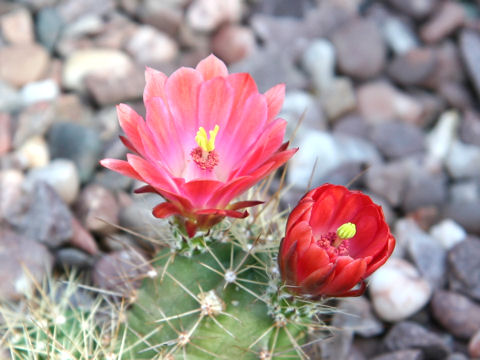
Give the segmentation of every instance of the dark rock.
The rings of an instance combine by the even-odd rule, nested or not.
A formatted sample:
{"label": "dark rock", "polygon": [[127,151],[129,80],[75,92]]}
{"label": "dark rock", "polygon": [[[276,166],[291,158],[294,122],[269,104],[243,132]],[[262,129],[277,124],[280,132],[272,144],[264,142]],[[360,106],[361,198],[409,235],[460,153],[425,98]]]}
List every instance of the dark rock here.
{"label": "dark rock", "polygon": [[427,48],[415,48],[397,57],[388,65],[388,73],[391,78],[402,86],[418,85],[425,81],[435,69],[436,63],[436,53],[433,49]]}
{"label": "dark rock", "polygon": [[468,89],[464,85],[460,83],[450,82],[445,82],[440,85],[438,90],[439,92],[447,102],[452,107],[464,110],[472,107],[473,103],[473,100]]}
{"label": "dark rock", "polygon": [[393,161],[386,164],[376,164],[370,167],[366,173],[365,180],[368,187],[374,193],[383,197],[393,206],[398,206],[402,201],[407,184],[408,176],[410,167],[408,163],[404,161]]}
{"label": "dark rock", "polygon": [[434,48],[436,61],[434,70],[429,77],[424,80],[424,86],[435,89],[446,83],[461,83],[464,81],[465,77],[464,65],[461,58],[459,50],[455,42],[449,41],[443,41],[441,44]]}
{"label": "dark rock", "polygon": [[97,171],[94,176],[93,183],[96,183],[108,189],[113,191],[122,190],[126,190],[130,189],[134,181],[130,178],[120,174],[107,169],[102,169],[104,170]]}
{"label": "dark rock", "polygon": [[476,90],[477,93],[480,97],[480,63],[477,61],[480,57],[480,33],[470,30],[463,30],[460,36],[460,50],[469,74],[470,75],[470,79]]}
{"label": "dark rock", "polygon": [[360,79],[369,79],[380,73],[385,65],[386,49],[383,39],[378,29],[374,23],[369,21],[357,19],[346,24],[338,29],[332,36],[332,42],[336,49],[338,58],[338,65],[341,72],[352,77]]}
{"label": "dark rock", "polygon": [[480,358],[480,330],[470,338],[468,349],[469,353],[469,355],[473,358]]}
{"label": "dark rock", "polygon": [[27,294],[34,290],[35,286],[35,282],[40,283],[45,275],[50,271],[53,265],[53,258],[50,254],[45,246],[35,241],[17,234],[5,228],[0,227],[0,298],[8,300],[18,300],[22,295]]}
{"label": "dark rock", "polygon": [[302,18],[306,11],[311,8],[311,4],[309,0],[301,0],[293,2],[289,0],[266,0],[256,3],[254,11],[270,15],[282,17],[283,16]]}
{"label": "dark rock", "polygon": [[422,351],[418,350],[399,350],[401,351],[397,351],[377,356],[371,359],[372,360],[423,360],[424,358]]}
{"label": "dark rock", "polygon": [[371,140],[387,158],[400,158],[420,152],[424,149],[424,136],[421,130],[415,126],[404,122],[385,122],[387,123],[379,124],[374,126],[370,136]]}
{"label": "dark rock", "polygon": [[413,349],[420,349],[424,355],[426,360],[439,360],[444,359],[449,355],[450,351],[445,342],[441,337],[434,333],[429,331],[420,325],[416,323],[408,321],[404,321],[393,326],[384,339],[384,344],[387,349],[391,351]]}
{"label": "dark rock", "polygon": [[443,209],[443,213],[444,217],[450,218],[460,224],[467,232],[475,234],[480,234],[480,203],[476,202],[454,202],[445,204]]}
{"label": "dark rock", "polygon": [[472,144],[475,145],[480,146],[480,114],[472,110],[466,110],[460,124],[459,132],[460,138],[464,143]]}
{"label": "dark rock", "polygon": [[454,246],[448,253],[447,258],[447,262],[449,270],[448,275],[449,285],[451,290],[460,292],[476,300],[480,300],[480,240],[467,238],[467,239]]}
{"label": "dark rock", "polygon": [[446,360],[469,360],[469,358],[465,355],[462,353],[460,353],[456,352],[458,353],[453,353],[448,356]]}
{"label": "dark rock", "polygon": [[453,1],[448,1],[443,4],[433,17],[425,24],[420,28],[420,35],[423,41],[430,43],[438,42],[450,34],[463,25],[466,19],[466,14],[462,5]]}
{"label": "dark rock", "polygon": [[367,139],[370,131],[369,126],[361,116],[352,114],[342,117],[335,121],[333,129],[334,133],[342,133],[356,137]]}
{"label": "dark rock", "polygon": [[389,0],[388,2],[399,10],[412,17],[419,19],[423,18],[431,14],[437,4],[437,0],[427,0],[423,1],[413,0]]}
{"label": "dark rock", "polygon": [[431,301],[432,313],[436,321],[439,323],[452,334],[457,337],[463,339],[469,339],[476,331],[480,330],[480,306],[464,296],[454,292],[438,290],[434,294]]}
{"label": "dark rock", "polygon": [[71,123],[56,123],[51,128],[49,134],[49,147],[52,158],[66,158],[72,160],[75,164],[79,173],[80,180],[84,182],[89,179],[98,163],[102,147],[99,135],[94,129]]}
{"label": "dark rock", "polygon": [[93,280],[96,285],[102,289],[110,290],[126,297],[130,296],[134,293],[135,289],[139,287],[142,279],[147,276],[148,271],[150,271],[151,267],[143,255],[135,250],[131,249],[111,253],[99,259],[94,266],[93,273]]}
{"label": "dark rock", "polygon": [[21,213],[9,216],[7,220],[13,227],[17,229],[18,233],[30,239],[34,239],[51,247],[57,247],[67,242],[73,235],[72,215],[69,209],[59,196],[50,186],[43,182],[37,182],[32,191],[25,200],[25,207]]}
{"label": "dark rock", "polygon": [[419,166],[411,172],[406,186],[405,195],[402,202],[403,208],[408,212],[427,206],[439,206],[444,204],[447,199],[447,176],[441,170],[435,170],[425,169],[425,164]]}
{"label": "dark rock", "polygon": [[94,259],[90,256],[84,252],[74,248],[62,248],[56,252],[55,256],[56,258],[56,262],[58,266],[63,267],[87,268],[93,265]]}
{"label": "dark rock", "polygon": [[35,24],[37,37],[41,44],[51,51],[55,46],[60,36],[62,29],[65,24],[63,20],[55,8],[48,7],[39,11],[37,14]]}
{"label": "dark rock", "polygon": [[115,227],[118,223],[118,219],[119,207],[114,195],[108,189],[96,184],[90,184],[81,191],[76,206],[76,211],[80,220],[88,230],[101,234],[109,234],[115,231]]}

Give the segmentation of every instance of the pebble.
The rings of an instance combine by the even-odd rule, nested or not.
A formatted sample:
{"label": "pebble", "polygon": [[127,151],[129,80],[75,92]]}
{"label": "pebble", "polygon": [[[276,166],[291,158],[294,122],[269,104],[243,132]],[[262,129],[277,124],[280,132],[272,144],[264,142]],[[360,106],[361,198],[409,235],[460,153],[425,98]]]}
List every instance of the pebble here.
{"label": "pebble", "polygon": [[453,335],[461,339],[467,340],[478,331],[480,330],[480,306],[464,296],[451,291],[437,290],[434,294],[431,301],[432,314],[437,322],[439,323]]}
{"label": "pebble", "polygon": [[55,191],[47,184],[43,182],[37,182],[32,191],[25,198],[26,203],[25,208],[21,213],[10,216],[7,220],[16,229],[18,233],[30,239],[39,241],[50,247],[54,248],[63,245],[71,238],[73,233],[72,222],[72,214],[67,206]]}
{"label": "pebble", "polygon": [[4,228],[0,228],[0,298],[3,300],[19,300],[25,295],[30,295],[41,282],[46,274],[51,271],[53,264],[53,258],[50,254],[45,246],[27,237],[22,236]]}
{"label": "pebble", "polygon": [[402,158],[417,153],[421,153],[424,148],[424,136],[422,131],[417,127],[408,123],[396,121],[392,121],[374,125],[371,131],[370,138],[373,144],[381,151],[383,155],[390,159]]}
{"label": "pebble", "polygon": [[439,86],[438,91],[439,93],[446,101],[451,107],[461,109],[459,110],[464,110],[472,108],[474,102],[466,86],[460,83],[444,82]]}
{"label": "pebble", "polygon": [[303,67],[310,77],[313,85],[316,91],[321,94],[331,87],[334,80],[336,59],[335,49],[331,42],[326,39],[315,39],[307,48],[303,54],[302,59],[302,63]]}
{"label": "pebble", "polygon": [[357,92],[358,108],[360,113],[368,123],[373,124],[390,121],[397,119],[414,124],[421,122],[423,111],[422,105],[414,98],[398,90],[386,81],[381,80],[370,82],[365,83],[359,87]]}
{"label": "pebble", "polygon": [[211,41],[211,51],[228,64],[233,64],[253,54],[256,48],[256,42],[255,35],[250,27],[243,26],[232,24],[228,24],[223,26],[216,32]]}
{"label": "pebble", "polygon": [[480,146],[469,144],[465,144],[457,140],[453,142],[449,152],[446,158],[446,166],[449,173],[454,179],[473,178],[480,177],[480,166],[472,166],[472,164],[480,164]]}
{"label": "pebble", "polygon": [[52,79],[48,79],[40,81],[34,82],[29,83],[22,88],[20,93],[22,100],[23,104],[27,106],[39,102],[47,101],[52,101],[56,99],[60,92],[58,85],[56,81]]}
{"label": "pebble", "polygon": [[382,320],[395,322],[401,320],[406,319],[420,310],[427,304],[431,296],[432,290],[428,282],[420,276],[415,267],[403,259],[391,258],[371,276],[369,283],[369,291],[373,307],[376,313]]}
{"label": "pebble", "polygon": [[91,176],[98,162],[102,148],[101,140],[97,131],[89,127],[71,123],[55,123],[50,129],[48,138],[49,140],[49,146],[52,158],[65,158],[73,161],[78,171],[79,177],[81,182],[87,181]]}
{"label": "pebble", "polygon": [[353,331],[346,329],[332,329],[331,336],[323,341],[319,342],[319,351],[322,355],[323,358],[330,359],[347,359],[347,356],[351,355],[351,350],[353,338]]}
{"label": "pebble", "polygon": [[34,44],[28,44],[26,45],[15,45],[0,47],[0,79],[4,80],[15,87],[20,87],[30,82],[38,80],[46,73],[50,60],[48,52],[41,46]]}
{"label": "pebble", "polygon": [[79,269],[83,269],[91,267],[94,263],[94,259],[90,256],[84,252],[74,248],[63,248],[55,251],[55,258],[57,266],[64,268],[68,268],[73,267]]}
{"label": "pebble", "polygon": [[476,234],[480,234],[480,203],[477,201],[474,202],[470,201],[458,201],[454,202],[450,202],[446,204],[443,209],[443,216],[454,220],[465,229],[467,233]]}
{"label": "pebble", "polygon": [[450,110],[442,114],[435,125],[426,136],[425,142],[427,153],[432,159],[437,159],[443,162],[449,154],[452,145],[457,136],[457,130],[460,120],[459,115],[457,111]]}
{"label": "pebble", "polygon": [[234,23],[240,20],[242,13],[242,0],[231,0],[227,1],[219,0],[194,0],[189,6],[186,13],[186,22],[194,30],[202,32],[209,32],[214,30],[221,24],[227,22],[232,22]]}
{"label": "pebble", "polygon": [[388,0],[389,3],[396,8],[406,14],[419,19],[423,18],[431,14],[437,4],[436,0],[424,0],[420,1],[416,0]]}
{"label": "pebble", "polygon": [[386,354],[380,355],[373,358],[370,360],[424,360],[424,357],[422,351],[418,350],[400,350],[398,351],[390,352]]}
{"label": "pebble", "polygon": [[439,223],[431,227],[430,231],[430,235],[434,238],[441,244],[444,249],[449,250],[453,248],[457,244],[465,240],[467,235],[466,231],[458,224],[454,220],[450,219],[444,219]]}
{"label": "pebble", "polygon": [[36,17],[35,28],[38,39],[42,45],[46,47],[50,51],[54,48],[60,36],[62,30],[65,24],[64,20],[61,17],[56,8],[50,7],[46,7],[38,12]]}
{"label": "pebble", "polygon": [[480,358],[480,330],[479,330],[472,336],[469,342],[468,348],[469,354],[471,358]]}
{"label": "pebble", "polygon": [[459,128],[459,137],[461,141],[467,144],[471,144],[473,145],[480,146],[480,114],[471,110],[464,111],[465,112]]}
{"label": "pebble", "polygon": [[358,19],[348,22],[337,30],[332,36],[332,41],[336,50],[339,70],[344,74],[359,79],[369,79],[379,74],[383,69],[385,65],[386,53],[386,47],[379,30],[373,22]]}
{"label": "pebble", "polygon": [[140,3],[141,4],[136,3],[131,6],[130,12],[136,13],[143,23],[148,24],[153,26],[161,31],[165,32],[171,36],[175,36],[177,33],[182,23],[184,16],[184,7],[190,2],[183,0],[176,0],[164,2],[160,2],[156,0],[147,0]]}
{"label": "pebble", "polygon": [[64,159],[56,159],[43,167],[33,169],[28,173],[27,180],[27,187],[28,185],[31,189],[37,181],[43,181],[47,183],[58,193],[65,203],[70,204],[74,202],[78,194],[80,184],[77,170],[74,163],[70,160]]}
{"label": "pebble", "polygon": [[480,57],[480,34],[471,30],[463,30],[460,35],[459,39],[460,51],[464,61],[464,63],[470,76],[470,79],[474,86],[478,96],[480,96],[480,64],[477,62]]}
{"label": "pebble", "polygon": [[175,41],[166,34],[157,30],[153,27],[148,25],[142,25],[137,28],[128,41],[125,46],[125,48],[135,60],[139,64],[143,66],[151,66],[155,67],[155,64],[159,64],[172,61],[175,59],[178,53],[178,47]]}
{"label": "pebble", "polygon": [[445,359],[450,352],[450,350],[443,339],[438,335],[428,330],[419,324],[411,321],[403,321],[393,326],[384,339],[384,344],[386,348],[393,351],[398,350],[417,349],[421,350],[424,355],[426,360],[438,360]]}
{"label": "pebble", "polygon": [[423,86],[435,89],[441,89],[442,85],[450,83],[463,83],[465,80],[465,66],[461,58],[457,44],[451,41],[446,40],[433,48],[435,50],[436,64],[434,71],[431,74],[424,82]]}
{"label": "pebble", "polygon": [[356,103],[356,99],[352,80],[347,77],[337,77],[339,78],[334,78],[330,86],[322,93],[320,98],[323,109],[329,120],[334,120],[347,113],[355,109]]}
{"label": "pebble", "polygon": [[[304,138],[299,141],[299,151],[289,164],[290,170],[287,175],[288,183],[298,187],[307,188],[311,177],[313,185],[320,184],[326,174],[345,163],[359,163],[372,164],[381,161],[380,155],[373,145],[361,139],[341,134],[333,135],[326,132],[316,131],[311,130]],[[315,162],[320,165],[316,167],[312,179],[312,172]]]}
{"label": "pebble", "polygon": [[119,207],[114,195],[107,189],[97,184],[90,184],[83,189],[80,194],[76,204],[76,211],[82,224],[84,224],[87,230],[91,231],[98,234],[107,235],[115,231],[115,227],[118,223],[118,217]]}
{"label": "pebble", "polygon": [[16,127],[13,140],[13,146],[18,149],[22,145],[29,139],[33,137],[43,137],[51,125],[55,120],[55,116],[54,105],[47,103],[36,103],[22,109],[18,115]]}
{"label": "pebble", "polygon": [[32,44],[35,40],[33,28],[33,23],[32,18],[30,13],[27,9],[23,8],[18,8],[0,17],[0,29],[3,37],[8,43],[13,44]]}
{"label": "pebble", "polygon": [[127,73],[131,70],[133,65],[131,59],[124,53],[118,50],[110,49],[104,49],[97,48],[93,49],[88,49],[78,50],[72,53],[66,60],[63,67],[62,84],[68,89],[80,92],[85,90],[84,80],[87,75],[99,73],[107,74],[112,78],[119,77]]}
{"label": "pebble", "polygon": [[462,5],[452,1],[446,1],[428,22],[423,25],[420,29],[420,36],[425,43],[434,43],[440,41],[460,27],[465,23],[466,18],[466,14]]}
{"label": "pebble", "polygon": [[73,230],[72,238],[70,240],[70,245],[82,250],[92,255],[95,255],[100,251],[94,237],[90,233],[89,231],[85,229],[81,223],[74,217],[72,222]]}
{"label": "pebble", "polygon": [[396,161],[392,161],[386,164],[377,163],[370,167],[365,176],[365,182],[370,190],[386,199],[390,205],[397,206],[401,204],[404,196],[410,171],[410,166],[408,161],[402,160],[398,160]]}
{"label": "pebble", "polygon": [[476,239],[467,239],[455,245],[449,252],[447,256],[448,276],[449,286],[451,290],[466,294],[472,298],[480,301],[480,272],[477,270],[480,269],[480,240]]}
{"label": "pebble", "polygon": [[57,9],[62,18],[65,22],[70,23],[76,19],[80,18],[85,15],[102,15],[110,13],[114,10],[115,6],[114,0],[104,0],[100,3],[95,0],[83,0],[80,2],[76,0],[64,0],[58,4]]}
{"label": "pebble", "polygon": [[478,201],[480,192],[479,190],[479,186],[474,179],[456,182],[450,185],[449,194],[450,192],[450,199],[452,203],[464,203],[462,202],[472,203]]}
{"label": "pebble", "polygon": [[413,86],[422,84],[434,71],[437,63],[436,52],[430,48],[414,48],[394,58],[389,64],[387,70],[390,77],[397,83],[403,86]]}
{"label": "pebble", "polygon": [[396,55],[401,55],[406,53],[418,47],[419,46],[419,42],[415,34],[410,26],[400,19],[395,17],[389,17],[385,22],[381,28],[386,42]]}
{"label": "pebble", "polygon": [[372,312],[370,302],[364,297],[357,297],[342,300],[338,306],[338,310],[333,317],[332,322],[332,326],[341,329],[351,330],[363,337],[371,337],[382,334],[384,330],[382,322],[377,319]]}
{"label": "pebble", "polygon": [[11,214],[16,213],[21,205],[22,191],[24,176],[22,172],[17,170],[11,169],[0,169],[0,199],[2,200],[0,203],[0,223]]}
{"label": "pebble", "polygon": [[13,87],[6,82],[0,79],[0,112],[11,112],[16,111],[20,108],[22,104],[22,100],[19,92]]}
{"label": "pebble", "polygon": [[7,113],[0,113],[0,156],[4,155],[5,154],[10,150],[12,143],[11,134],[11,130],[12,124],[10,115]]}
{"label": "pebble", "polygon": [[148,263],[147,259],[139,252],[133,249],[118,251],[103,255],[95,264],[92,275],[95,285],[102,289],[110,290],[121,296],[128,297],[134,295],[135,289],[139,287],[142,279],[146,276],[151,267]]}
{"label": "pebble", "polygon": [[17,152],[21,160],[24,164],[26,168],[36,168],[46,166],[49,162],[50,158],[50,154],[48,146],[45,140],[42,136],[34,136],[25,141],[21,147],[19,148]]}

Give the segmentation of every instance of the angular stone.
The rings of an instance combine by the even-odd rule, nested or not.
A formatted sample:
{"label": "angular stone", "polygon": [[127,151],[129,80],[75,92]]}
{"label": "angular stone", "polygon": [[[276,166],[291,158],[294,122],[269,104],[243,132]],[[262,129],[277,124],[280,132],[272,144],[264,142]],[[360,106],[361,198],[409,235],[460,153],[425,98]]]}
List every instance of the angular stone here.
{"label": "angular stone", "polygon": [[373,127],[370,137],[371,140],[383,154],[385,157],[395,159],[422,152],[424,148],[424,139],[423,132],[415,126],[404,122],[400,122],[387,122],[375,125]]}
{"label": "angular stone", "polygon": [[470,77],[470,79],[474,86],[478,96],[480,96],[480,63],[477,61],[480,57],[480,34],[472,30],[463,30],[460,35],[460,50]]}
{"label": "angular stone", "polygon": [[434,294],[431,301],[432,314],[437,322],[439,323],[452,334],[457,337],[465,340],[470,338],[476,331],[480,330],[480,306],[464,296],[454,292],[449,291],[437,290]]}
{"label": "angular stone", "polygon": [[27,45],[15,45],[3,47],[0,48],[0,79],[4,80],[14,86],[19,87],[33,81],[39,80],[43,76],[47,69],[50,61],[48,53],[43,47],[38,45],[29,44]]}
{"label": "angular stone", "polygon": [[410,321],[404,321],[393,326],[384,339],[384,344],[387,349],[392,350],[418,349],[422,351],[426,360],[436,360],[445,359],[451,351],[439,335],[429,331],[420,325]]}
{"label": "angular stone", "polygon": [[369,21],[357,19],[346,24],[337,30],[332,36],[333,44],[337,52],[339,70],[345,74],[360,79],[368,79],[373,77],[381,72],[385,64],[386,50],[384,42],[378,29],[375,24]]}
{"label": "angular stone", "polygon": [[466,14],[462,5],[452,1],[445,2],[429,21],[421,27],[420,32],[421,37],[424,42],[431,43],[438,42],[462,26],[466,20]]}
{"label": "angular stone", "polygon": [[41,283],[45,274],[52,269],[53,263],[53,258],[50,254],[45,246],[35,241],[17,234],[5,228],[0,227],[0,298],[4,300],[18,300],[24,295],[31,294],[35,288],[35,283]]}
{"label": "angular stone", "polygon": [[256,43],[255,36],[250,27],[235,25],[224,25],[216,32],[211,41],[211,48],[213,53],[214,53],[228,64],[233,64],[245,58],[253,53],[256,48]]}
{"label": "angular stone", "polygon": [[82,226],[78,220],[74,216],[73,221],[73,234],[69,244],[84,251],[92,255],[96,255],[99,251],[99,249],[94,237]]}
{"label": "angular stone", "polygon": [[468,348],[469,354],[472,358],[480,358],[480,331],[479,329],[470,339]]}
{"label": "angular stone", "polygon": [[449,173],[454,179],[471,178],[480,177],[480,167],[476,166],[472,166],[472,164],[480,164],[480,146],[465,144],[457,140],[458,141],[454,141],[446,158],[446,166]]}
{"label": "angular stone", "polygon": [[62,29],[65,24],[64,21],[56,9],[52,7],[48,7],[41,10],[37,13],[35,25],[36,29],[36,33],[41,44],[47,48],[48,50],[52,50],[55,46],[60,36]]}
{"label": "angular stone", "polygon": [[480,267],[480,240],[474,239],[466,239],[453,247],[448,253],[447,258],[449,286],[451,290],[460,292],[469,296],[476,300],[480,300],[480,273],[478,270]]}
{"label": "angular stone", "polygon": [[396,17],[389,17],[384,23],[381,29],[386,41],[389,46],[397,55],[401,55],[406,53],[418,47],[419,46],[419,42],[414,32],[411,27],[407,22],[400,19]]}
{"label": "angular stone", "polygon": [[457,129],[459,122],[459,115],[457,111],[447,111],[442,114],[433,128],[427,135],[425,141],[427,152],[430,157],[443,161],[448,155],[451,147],[457,135]]}
{"label": "angular stone", "polygon": [[18,8],[0,17],[0,28],[2,35],[5,40],[11,44],[32,44],[34,41],[33,22],[30,13],[27,9],[23,8]]}
{"label": "angular stone", "polygon": [[435,69],[437,59],[436,58],[436,54],[434,50],[429,48],[415,48],[395,58],[388,66],[388,73],[393,80],[403,86],[419,85],[428,78]]}
{"label": "angular stone", "polygon": [[459,132],[460,140],[465,143],[475,145],[480,147],[480,114],[472,110],[467,110],[464,115],[460,124]]}
{"label": "angular stone", "polygon": [[23,87],[21,91],[21,95],[23,104],[28,105],[40,102],[47,102],[55,100],[58,96],[60,92],[58,85],[56,81],[52,79],[46,79],[46,80],[34,82],[28,84]]}
{"label": "angular stone", "polygon": [[71,238],[73,233],[72,222],[72,215],[69,209],[56,192],[50,186],[43,182],[38,182],[33,189],[26,200],[25,208],[22,213],[10,216],[7,220],[16,230],[20,234],[30,239],[33,239],[45,244],[50,247],[58,247],[65,243]]}
{"label": "angular stone", "polygon": [[329,120],[334,120],[343,115],[353,110],[357,104],[352,82],[348,77],[334,78],[331,84],[322,94],[320,98],[323,108]]}
{"label": "angular stone", "polygon": [[0,79],[0,112],[10,112],[17,111],[22,105],[21,97],[19,92],[13,87],[6,82]]}
{"label": "angular stone", "polygon": [[451,219],[444,219],[439,223],[431,227],[430,231],[430,235],[434,238],[441,244],[444,249],[449,250],[459,243],[466,239],[467,234],[461,226]]}
{"label": "angular stone", "polygon": [[398,206],[402,201],[407,184],[408,177],[410,170],[409,164],[404,161],[393,161],[386,164],[376,164],[369,168],[366,174],[365,180],[368,187],[374,193],[383,197],[393,206]]}

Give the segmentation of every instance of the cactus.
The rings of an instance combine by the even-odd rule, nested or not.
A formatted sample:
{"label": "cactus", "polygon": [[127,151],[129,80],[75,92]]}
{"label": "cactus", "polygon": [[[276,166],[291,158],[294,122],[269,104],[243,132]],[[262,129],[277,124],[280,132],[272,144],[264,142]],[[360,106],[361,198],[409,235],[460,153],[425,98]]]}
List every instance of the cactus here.
{"label": "cactus", "polygon": [[127,342],[128,354],[125,358],[166,359],[283,359],[308,359],[303,347],[306,342],[309,331],[324,325],[314,316],[322,312],[330,312],[326,306],[292,297],[281,288],[275,258],[280,238],[276,233],[265,233],[265,228],[244,222],[230,224],[226,221],[218,225],[207,234],[201,234],[190,240],[180,229],[174,232],[175,237],[168,247],[159,252],[152,263],[158,276],[144,280],[128,316]]}

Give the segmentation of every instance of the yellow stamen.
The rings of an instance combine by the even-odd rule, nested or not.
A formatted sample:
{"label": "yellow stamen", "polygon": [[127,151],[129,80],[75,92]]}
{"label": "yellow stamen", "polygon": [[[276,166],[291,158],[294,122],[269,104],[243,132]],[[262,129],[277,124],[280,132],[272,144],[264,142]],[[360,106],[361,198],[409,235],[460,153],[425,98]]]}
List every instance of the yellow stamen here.
{"label": "yellow stamen", "polygon": [[336,233],[338,237],[339,238],[343,240],[345,239],[349,239],[355,236],[356,232],[356,228],[355,224],[349,222],[342,225],[338,228]]}
{"label": "yellow stamen", "polygon": [[197,143],[201,149],[207,152],[213,151],[215,148],[215,139],[217,134],[219,130],[219,126],[215,125],[214,129],[209,131],[209,133],[210,137],[208,139],[206,131],[203,127],[200,127],[196,135],[195,139]]}

